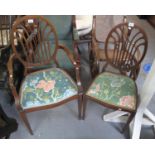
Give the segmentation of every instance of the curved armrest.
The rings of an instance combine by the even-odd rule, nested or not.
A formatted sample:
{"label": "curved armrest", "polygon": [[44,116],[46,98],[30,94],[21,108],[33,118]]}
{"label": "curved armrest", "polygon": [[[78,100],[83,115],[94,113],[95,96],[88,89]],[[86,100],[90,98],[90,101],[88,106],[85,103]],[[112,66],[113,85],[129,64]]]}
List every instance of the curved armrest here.
{"label": "curved armrest", "polygon": [[66,54],[70,60],[73,65],[74,65],[75,67],[77,62],[75,60],[73,55],[68,48],[63,45],[58,45],[59,50],[60,49],[64,49],[63,50]]}
{"label": "curved armrest", "polygon": [[63,50],[66,54],[74,66],[75,67],[76,79],[77,84],[79,93],[82,93],[83,90],[80,76],[80,62],[75,60],[73,55],[68,48],[62,45],[59,45],[59,48],[62,49],[63,49]]}
{"label": "curved armrest", "polygon": [[15,55],[16,54],[12,54],[10,57],[8,62],[7,65],[9,76],[9,85],[15,100],[15,103],[18,110],[22,110],[21,106],[19,102],[20,98],[19,100],[19,95],[18,94],[15,86],[14,86],[13,71],[13,62]]}

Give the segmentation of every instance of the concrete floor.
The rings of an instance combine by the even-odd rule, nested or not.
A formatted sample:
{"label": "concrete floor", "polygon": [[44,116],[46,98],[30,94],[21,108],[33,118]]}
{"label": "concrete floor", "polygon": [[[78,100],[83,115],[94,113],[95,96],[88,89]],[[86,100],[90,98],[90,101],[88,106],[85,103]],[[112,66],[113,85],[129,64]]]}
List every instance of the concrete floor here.
{"label": "concrete floor", "polygon": [[[27,114],[29,120],[34,133],[33,137],[29,133],[21,121],[14,105],[11,106],[9,103],[9,99],[5,91],[0,91],[0,102],[8,116],[15,118],[19,124],[17,132],[12,133],[10,138],[15,139],[47,139],[122,139],[129,138],[129,133],[127,130],[124,134],[120,133],[120,129],[122,128],[123,124],[116,123],[112,123],[104,122],[102,119],[103,114],[110,112],[110,110],[99,105],[93,102],[89,101],[87,108],[86,120],[78,120],[77,113],[77,102],[73,101],[67,104],[54,109],[42,111],[35,112]],[[144,20],[140,20],[135,16],[128,16],[128,19],[137,22],[146,32],[148,36],[149,40],[149,45],[147,54],[142,64],[140,73],[138,78],[136,82],[138,86],[139,90],[143,84],[144,80],[145,80],[146,74],[143,70],[143,65],[147,63],[151,63],[155,57],[155,30]],[[81,55],[82,65],[82,80],[86,89],[91,81],[90,75],[90,71],[88,63],[88,59],[87,50],[86,46],[82,46],[81,49],[83,51]],[[152,126],[142,126],[141,138],[151,139],[155,137]],[[150,111],[155,113],[155,96],[154,96],[149,106]],[[102,16],[99,17],[102,19]]]}

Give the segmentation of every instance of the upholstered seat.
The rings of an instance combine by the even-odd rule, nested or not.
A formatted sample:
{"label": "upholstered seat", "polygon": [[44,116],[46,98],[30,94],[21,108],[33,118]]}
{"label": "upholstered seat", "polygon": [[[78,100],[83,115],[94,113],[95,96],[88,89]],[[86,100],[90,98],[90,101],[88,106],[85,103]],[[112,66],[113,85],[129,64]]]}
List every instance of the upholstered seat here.
{"label": "upholstered seat", "polygon": [[121,109],[121,108],[129,110],[131,110],[131,111],[136,109],[136,88],[135,83],[131,78],[121,75],[114,74],[112,73],[104,72],[95,78],[95,79],[92,83],[87,92],[86,95],[90,97],[103,102],[107,104],[115,106]]}
{"label": "upholstered seat", "polygon": [[62,70],[57,68],[50,68],[52,69],[48,69],[41,71],[35,72],[30,74],[25,78],[23,83],[22,84],[20,92],[20,103],[21,105],[24,109],[38,106],[42,106],[52,104],[54,104],[64,100],[70,97],[77,95],[78,92],[76,84],[74,82],[65,71]]}
{"label": "upholstered seat", "polygon": [[[25,113],[36,111],[43,110],[51,108],[55,108],[62,105],[67,103],[72,100],[77,100],[78,106],[78,117],[81,118],[82,112],[82,106],[83,90],[80,78],[80,58],[77,51],[77,44],[73,38],[73,29],[75,29],[74,20],[74,16],[46,16],[46,19],[42,16],[28,15],[30,16],[24,16],[18,19],[14,22],[11,35],[12,42],[13,53],[10,58],[8,63],[9,79],[10,86],[14,97],[16,106],[23,121],[30,133],[33,134],[33,132]],[[20,86],[20,90],[18,94],[18,92],[14,83],[15,82],[13,74],[13,61],[17,58],[22,64],[24,68],[24,80]],[[22,27],[22,32],[18,30]],[[74,78],[75,82],[71,79]]]}

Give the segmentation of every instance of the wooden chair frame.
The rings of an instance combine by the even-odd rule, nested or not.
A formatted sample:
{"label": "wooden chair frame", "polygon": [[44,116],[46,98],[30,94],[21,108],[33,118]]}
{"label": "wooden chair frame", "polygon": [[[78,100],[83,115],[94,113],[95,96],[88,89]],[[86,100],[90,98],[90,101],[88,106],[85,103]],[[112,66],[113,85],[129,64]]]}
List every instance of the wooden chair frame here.
{"label": "wooden chair frame", "polygon": [[[106,59],[109,64],[115,68],[119,70],[122,75],[127,76],[126,72],[130,72],[131,73],[127,75],[134,80],[137,78],[137,74],[133,74],[137,71],[137,67],[139,69],[140,64],[144,58],[144,57],[146,54],[147,49],[148,45],[148,41],[147,36],[143,29],[142,29],[138,26],[135,24],[125,22],[117,25],[110,31],[107,37],[105,44],[105,53]],[[85,115],[87,100],[89,99],[101,105],[111,109],[123,111],[131,113],[122,131],[126,131],[125,130],[134,117],[137,109],[137,106],[139,102],[136,83],[135,82],[136,90],[136,109],[134,110],[129,110],[125,108],[121,108],[113,105],[110,105],[94,98],[84,94],[83,108],[83,119],[85,119]],[[115,56],[111,57],[113,58],[112,60],[109,56],[108,50],[109,52],[108,45],[109,41],[111,37],[115,40],[115,42],[119,41],[118,46],[113,46],[115,47],[114,51],[118,51]],[[126,62],[121,60],[123,60],[123,58],[119,49],[121,49],[118,47],[121,42],[124,42],[126,46],[122,46],[122,51],[124,47],[126,49],[127,47],[132,50],[127,51],[131,53],[128,54],[125,54],[126,58]],[[119,27],[123,28],[128,26],[129,30],[126,34],[128,35],[126,36],[124,36],[124,35],[117,40],[118,39],[115,39],[119,36],[117,31]],[[133,60],[137,50],[138,53],[140,51],[136,49],[140,47],[140,46],[144,46],[142,55],[141,56],[138,62],[137,59],[133,65],[131,62]],[[135,42],[129,46],[127,46],[128,44],[129,39],[130,35],[134,29],[136,29],[141,30],[138,32],[136,33],[131,41],[131,42],[135,40]],[[143,35],[136,40],[136,36],[139,35],[140,31]],[[113,33],[116,33],[117,35],[116,34],[117,37],[114,37]],[[142,42],[138,42],[141,41],[142,39]],[[97,75],[96,79],[98,77]],[[134,47],[129,47],[132,46]]]}
{"label": "wooden chair frame", "polygon": [[[13,97],[14,95],[15,103],[16,107],[19,112],[21,118],[31,134],[33,134],[33,133],[27,118],[26,115],[26,113],[32,112],[34,111],[43,110],[56,107],[66,103],[72,100],[78,99],[78,108],[79,118],[81,118],[81,106],[82,100],[83,90],[80,77],[80,61],[78,56],[76,54],[76,59],[73,55],[68,48],[62,45],[59,45],[56,32],[54,26],[47,20],[44,17],[40,16],[25,16],[16,20],[13,26],[11,38],[13,53],[10,57],[9,61],[7,65],[9,73],[9,81],[10,87],[12,91]],[[54,104],[46,105],[38,107],[29,108],[27,109],[23,109],[20,103],[20,97],[18,92],[17,91],[15,85],[14,87],[13,68],[13,63],[14,59],[18,59],[23,65],[25,70],[24,72],[24,76],[29,75],[27,74],[33,71],[31,70],[35,67],[47,64],[52,60],[54,61],[56,66],[59,67],[59,64],[57,60],[56,61],[56,56],[58,49],[63,49],[63,50],[66,54],[73,65],[75,70],[76,78],[76,82],[78,89],[78,94],[62,101]],[[42,62],[40,64],[38,63],[36,64],[31,61],[25,61],[17,51],[16,47],[14,43],[15,36],[14,33],[15,32],[17,31],[17,25],[25,21],[32,20],[30,19],[37,20],[35,19],[40,20],[46,23],[46,26],[49,26],[54,35],[55,39],[55,49],[53,54],[48,61]],[[27,40],[29,40],[29,38],[31,35],[32,34],[28,35],[25,28],[25,33],[27,33]],[[75,51],[73,52],[76,52],[77,51],[76,46],[76,42],[74,46]],[[38,37],[39,34],[37,32],[36,36]],[[37,42],[39,41],[41,40],[37,40]],[[28,58],[25,59],[28,60]],[[73,19],[74,21],[74,16]]]}

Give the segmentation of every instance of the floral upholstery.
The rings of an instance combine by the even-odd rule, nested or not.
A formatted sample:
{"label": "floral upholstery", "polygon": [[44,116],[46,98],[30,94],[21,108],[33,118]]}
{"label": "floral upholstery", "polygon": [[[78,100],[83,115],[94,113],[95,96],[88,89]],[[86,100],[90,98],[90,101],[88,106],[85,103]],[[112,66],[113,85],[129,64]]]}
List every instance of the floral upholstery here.
{"label": "floral upholstery", "polygon": [[96,77],[95,79],[89,88],[86,94],[86,95],[110,105],[113,105],[121,109],[121,108],[129,110],[135,110],[136,108],[136,89],[135,82],[131,79],[128,77],[111,73],[105,72]]}
{"label": "floral upholstery", "polygon": [[67,73],[60,69],[56,68],[50,68],[52,69],[48,69],[32,73],[27,76],[24,81],[21,87],[20,94],[20,103],[24,109],[38,106],[42,106],[56,103],[73,96],[77,95],[77,87],[73,80],[71,79]]}

